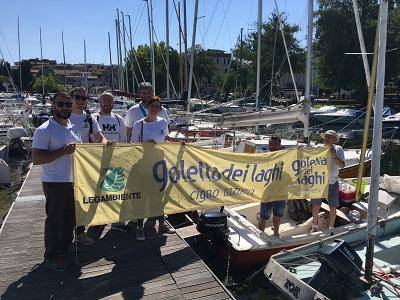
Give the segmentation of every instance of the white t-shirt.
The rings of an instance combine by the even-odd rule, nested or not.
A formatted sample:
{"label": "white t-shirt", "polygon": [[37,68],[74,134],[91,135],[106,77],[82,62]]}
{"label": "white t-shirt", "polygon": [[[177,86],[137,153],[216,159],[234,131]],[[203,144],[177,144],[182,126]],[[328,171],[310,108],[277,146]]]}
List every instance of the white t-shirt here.
{"label": "white t-shirt", "polygon": [[[339,178],[339,169],[340,169],[335,160],[332,159],[331,165],[330,167],[330,171],[329,184],[333,184],[337,182]],[[344,162],[345,161],[345,157],[343,148],[339,145],[334,145],[334,149],[339,160],[343,161]]]}
{"label": "white t-shirt", "polygon": [[[51,151],[59,150],[69,143],[80,143],[81,139],[80,134],[75,125],[74,125],[69,122],[67,126],[63,126],[51,117],[51,118],[36,129],[33,136],[32,148],[37,149]],[[45,182],[73,182],[72,167],[72,154],[66,154],[51,162],[42,165],[43,170],[42,181]]]}
{"label": "white t-shirt", "polygon": [[[166,119],[159,117],[155,121],[151,122],[144,121],[144,118],[136,122],[133,126],[133,128],[130,142],[133,143],[142,141],[145,142],[151,139],[158,143],[161,143],[165,141],[165,138],[168,134],[168,123]],[[143,137],[141,140],[141,131],[142,133],[141,127],[143,123]]]}
{"label": "white t-shirt", "polygon": [[[132,128],[135,123],[139,120],[145,117],[147,117],[148,113],[147,109],[146,109],[142,103],[141,101],[140,103],[135,105],[130,108],[126,114],[125,119],[125,126],[128,128]],[[158,114],[159,117],[166,119],[169,125],[170,121],[167,110],[163,107],[161,107],[161,109],[159,113]]]}
{"label": "white t-shirt", "polygon": [[[71,123],[75,125],[78,129],[80,133],[81,137],[83,143],[89,143],[89,137],[90,127],[86,112],[81,113],[83,114],[71,114],[70,119]],[[99,132],[101,132],[101,130],[98,123],[96,119],[92,117],[92,125],[93,123],[92,129],[92,133],[95,134]],[[94,142],[98,142],[96,141],[91,141]]]}
{"label": "white t-shirt", "polygon": [[[126,129],[124,124],[124,120],[121,116],[117,114],[111,113],[111,115],[102,115],[98,113],[95,113],[91,116],[96,119],[100,127],[101,131],[107,140],[119,142],[126,142]],[[94,140],[94,136],[92,136],[92,140]]]}

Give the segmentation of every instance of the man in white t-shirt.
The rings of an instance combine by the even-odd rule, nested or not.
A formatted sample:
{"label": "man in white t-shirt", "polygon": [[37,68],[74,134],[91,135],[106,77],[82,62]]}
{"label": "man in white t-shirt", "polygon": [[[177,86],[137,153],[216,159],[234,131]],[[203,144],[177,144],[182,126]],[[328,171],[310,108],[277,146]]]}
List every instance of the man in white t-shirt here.
{"label": "man in white t-shirt", "polygon": [[[94,142],[103,143],[108,142],[102,133],[97,120],[86,111],[85,112],[88,97],[87,96],[86,89],[82,87],[77,87],[71,90],[70,94],[73,100],[72,113],[70,119],[70,121],[78,127],[81,133],[82,141],[84,143]],[[94,139],[91,138],[94,137]]]}
{"label": "man in white t-shirt", "polygon": [[91,116],[98,122],[100,129],[102,133],[108,140],[118,142],[126,142],[126,130],[123,117],[118,114],[113,113],[112,111],[114,104],[114,97],[111,93],[105,92],[99,96],[100,111],[99,113],[95,113]]}
{"label": "man in white t-shirt", "polygon": [[[126,142],[126,132],[123,117],[118,114],[113,113],[112,111],[114,104],[114,97],[111,93],[105,92],[99,96],[100,111],[99,113],[95,113],[91,116],[98,122],[102,133],[108,140],[118,142]],[[128,231],[128,227],[126,226],[124,222],[119,222],[111,225],[111,229],[126,232]]]}
{"label": "man in white t-shirt", "polygon": [[43,171],[42,179],[43,189],[46,201],[45,242],[44,266],[52,270],[61,272],[67,270],[67,264],[65,258],[69,247],[73,239],[73,229],[75,225],[74,204],[73,176],[72,171],[72,154],[76,148],[76,144],[81,142],[80,134],[76,127],[69,120],[72,104],[71,97],[63,93],[56,93],[52,100],[52,105],[54,116],[37,128],[34,133],[32,147],[32,160],[34,165],[42,165]]}
{"label": "man in white t-shirt", "polygon": [[[152,85],[148,82],[143,82],[139,84],[139,94],[141,99],[140,103],[133,106],[129,109],[125,117],[125,123],[127,135],[127,141],[131,140],[132,129],[134,124],[139,120],[145,117],[147,117],[148,113],[148,102],[153,98],[154,94]],[[167,120],[169,125],[170,121],[167,110],[162,106],[158,116]]]}
{"label": "man in white t-shirt", "polygon": [[[72,112],[70,118],[71,123],[75,125],[78,129],[80,133],[81,137],[82,143],[91,143],[95,142],[109,145],[114,143],[106,139],[102,133],[99,125],[96,119],[91,115],[90,115],[89,111],[85,111],[88,99],[86,89],[82,87],[76,87],[70,91],[70,95],[73,99],[72,106]],[[77,226],[76,233],[76,241],[82,245],[89,246],[95,243],[93,239],[86,234],[84,226]]]}
{"label": "man in white t-shirt", "polygon": [[[339,176],[339,168],[343,168],[345,165],[345,157],[343,148],[339,145],[334,144],[339,141],[339,137],[337,133],[333,130],[329,130],[324,133],[321,133],[321,136],[324,140],[324,146],[329,147],[332,158],[329,173],[329,184],[328,197],[327,199],[330,210],[329,226],[329,230],[333,230],[335,222],[336,216],[336,208],[339,207],[339,186],[338,182]],[[312,224],[312,232],[318,231],[318,216],[321,204],[322,204],[322,199],[311,199],[312,207],[312,213],[313,217]]]}

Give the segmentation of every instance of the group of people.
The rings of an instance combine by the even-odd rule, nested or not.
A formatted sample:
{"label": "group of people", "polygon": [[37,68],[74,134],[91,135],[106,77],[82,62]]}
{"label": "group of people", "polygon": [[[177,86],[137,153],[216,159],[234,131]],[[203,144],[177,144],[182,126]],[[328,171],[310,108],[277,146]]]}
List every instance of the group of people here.
{"label": "group of people", "polygon": [[[72,158],[77,143],[100,143],[110,146],[120,142],[145,142],[160,143],[164,142],[168,134],[169,117],[166,109],[162,107],[160,98],[155,96],[151,84],[147,82],[142,82],[139,87],[141,102],[131,107],[124,118],[112,112],[114,101],[113,95],[106,92],[99,97],[100,109],[98,113],[91,114],[87,109],[87,91],[82,87],[78,87],[71,90],[70,94],[62,93],[56,93],[52,99],[53,116],[47,121],[37,128],[33,136],[32,153],[32,160],[34,165],[42,165],[43,170],[42,179],[43,189],[46,200],[45,243],[44,265],[51,270],[60,271],[65,271],[67,267],[66,256],[74,241],[86,246],[92,245],[96,242],[88,235],[84,226],[76,226],[75,221]],[[149,221],[159,220],[159,233],[173,233],[174,229],[168,226],[165,222],[164,215]],[[136,239],[141,240],[145,239],[143,220],[137,220]],[[121,222],[110,226],[114,230],[128,231],[130,227]]]}
{"label": "group of people", "polygon": [[[168,126],[170,122],[167,111],[161,104],[160,98],[156,96],[150,83],[144,81],[139,87],[141,102],[130,108],[124,118],[112,112],[114,101],[113,95],[106,92],[99,97],[100,109],[98,113],[91,114],[87,109],[87,91],[82,87],[78,87],[71,90],[70,94],[62,93],[55,94],[52,99],[53,116],[47,121],[37,128],[33,136],[32,153],[33,165],[43,165],[42,185],[46,201],[45,244],[44,265],[51,270],[60,271],[65,271],[67,267],[66,256],[74,241],[87,246],[94,244],[94,240],[87,234],[85,226],[76,226],[75,221],[72,158],[77,143],[102,143],[109,146],[122,142],[142,142],[161,143],[166,140],[169,132]],[[339,167],[344,167],[344,153],[342,148],[334,143],[339,139],[334,131],[328,131],[323,136],[325,145],[330,147],[333,160],[331,164],[328,201],[330,208],[330,227],[334,226],[338,201],[338,177]],[[274,235],[279,236],[279,225],[285,209],[285,201],[278,201],[270,203],[261,203],[261,209],[259,223],[259,229],[264,231],[267,221],[273,213],[273,227]],[[148,219],[150,224],[154,224],[157,219],[159,223],[159,233],[174,233],[174,229],[166,225],[164,216]],[[322,200],[313,200],[313,220],[312,231],[318,230],[318,214]],[[137,225],[136,234],[136,240],[145,240],[143,219],[134,221]],[[280,137],[272,137],[269,142],[270,151],[282,150]],[[111,224],[111,229],[123,231],[127,231],[133,226],[128,226],[122,223]]]}
{"label": "group of people", "polygon": [[[339,145],[335,144],[340,140],[338,134],[333,130],[329,130],[320,134],[324,141],[324,146],[329,148],[332,160],[329,172],[329,180],[328,195],[327,199],[330,211],[329,214],[329,230],[333,230],[336,218],[336,210],[339,206],[339,169],[345,167],[345,157],[343,148]],[[268,202],[262,202],[260,206],[260,212],[258,228],[262,231],[264,231],[266,226],[266,221],[272,216],[273,231],[275,236],[279,236],[279,230],[281,219],[284,215],[286,204],[285,199],[280,201]],[[322,199],[311,199],[312,209],[312,219],[311,232],[315,232],[319,230],[318,223],[320,207],[322,203]],[[281,139],[278,137],[271,137],[269,141],[269,151],[275,151],[283,149],[281,145]]]}

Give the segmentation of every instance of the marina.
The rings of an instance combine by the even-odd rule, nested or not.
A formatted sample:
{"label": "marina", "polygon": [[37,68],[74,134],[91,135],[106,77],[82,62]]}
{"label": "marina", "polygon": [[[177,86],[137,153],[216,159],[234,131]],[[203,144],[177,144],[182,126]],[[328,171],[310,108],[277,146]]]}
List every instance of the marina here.
{"label": "marina", "polygon": [[167,0],[121,0],[116,7],[92,0],[53,4],[42,1],[30,4],[18,0],[1,6],[8,14],[0,26],[0,299],[275,299],[400,299],[400,3],[396,1],[281,1],[251,0],[247,1]]}

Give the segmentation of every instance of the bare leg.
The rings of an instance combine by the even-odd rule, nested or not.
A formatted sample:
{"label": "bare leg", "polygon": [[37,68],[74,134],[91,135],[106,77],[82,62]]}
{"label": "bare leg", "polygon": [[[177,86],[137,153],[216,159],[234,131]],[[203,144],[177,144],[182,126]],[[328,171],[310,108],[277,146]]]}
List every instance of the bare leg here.
{"label": "bare leg", "polygon": [[312,224],[314,225],[318,225],[318,221],[319,217],[318,217],[320,209],[320,205],[316,206],[318,205],[313,205],[312,210],[312,218],[313,216]]}
{"label": "bare leg", "polygon": [[330,215],[329,224],[330,222],[329,226],[331,227],[334,227],[336,216],[336,208],[334,207],[330,207]]}
{"label": "bare leg", "polygon": [[259,230],[263,231],[264,232],[266,224],[266,220],[260,217],[259,219],[259,223],[258,226]]}
{"label": "bare leg", "polygon": [[273,216],[273,220],[272,218],[273,223],[273,227],[274,233],[275,236],[279,236],[279,231],[280,221],[280,217],[278,217],[274,215]]}

